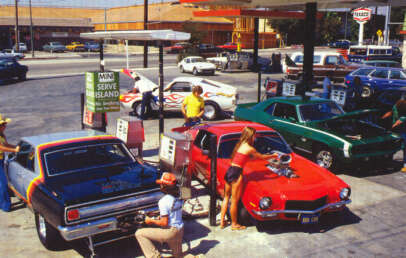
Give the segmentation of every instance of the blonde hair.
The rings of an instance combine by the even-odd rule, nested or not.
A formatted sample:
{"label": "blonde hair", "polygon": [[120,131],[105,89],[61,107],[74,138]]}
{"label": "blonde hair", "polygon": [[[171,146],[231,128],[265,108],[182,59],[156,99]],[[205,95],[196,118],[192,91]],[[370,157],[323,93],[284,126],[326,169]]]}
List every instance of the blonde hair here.
{"label": "blonde hair", "polygon": [[254,137],[256,133],[256,129],[246,126],[243,130],[241,136],[234,149],[231,156],[231,159],[233,159],[235,154],[239,148],[243,143],[247,143],[252,146],[254,142]]}

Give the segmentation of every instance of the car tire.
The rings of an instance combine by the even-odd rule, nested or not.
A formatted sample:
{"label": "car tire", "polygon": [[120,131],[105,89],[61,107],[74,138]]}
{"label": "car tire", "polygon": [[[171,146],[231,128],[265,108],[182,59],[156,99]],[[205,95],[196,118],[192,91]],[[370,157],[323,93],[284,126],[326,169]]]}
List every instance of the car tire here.
{"label": "car tire", "polygon": [[240,201],[238,205],[238,220],[239,224],[246,226],[250,226],[253,225],[253,219],[241,201]]}
{"label": "car tire", "polygon": [[196,68],[193,68],[193,73],[192,71],[193,75],[198,75],[198,72]]}
{"label": "car tire", "polygon": [[58,231],[46,221],[42,215],[36,212],[35,215],[35,221],[37,233],[40,241],[44,246],[46,248],[49,250],[56,250],[60,249],[58,248],[64,241]]}
{"label": "car tire", "polygon": [[[139,102],[135,102],[132,107],[133,109],[133,114],[138,117],[141,117],[141,101],[137,101]],[[147,111],[148,113],[148,110]]]}
{"label": "car tire", "polygon": [[18,78],[20,81],[25,81],[26,79],[26,73],[19,75]]}
{"label": "car tire", "polygon": [[185,71],[183,67],[184,66],[180,66],[180,71],[181,73],[185,73]]}
{"label": "car tire", "polygon": [[317,147],[314,155],[314,162],[320,166],[329,170],[332,171],[336,168],[337,163],[336,158],[330,148],[326,147],[328,146],[321,146]]}
{"label": "car tire", "polygon": [[205,102],[204,110],[203,119],[210,121],[211,121],[217,118],[218,117],[219,109],[220,109],[218,105],[214,102],[210,101],[206,101],[208,102]]}
{"label": "car tire", "polygon": [[363,86],[362,88],[361,97],[363,98],[367,98],[371,97],[373,93],[372,89],[368,86]]}
{"label": "car tire", "polygon": [[214,70],[209,74],[212,76],[216,75],[215,74],[215,70]]}

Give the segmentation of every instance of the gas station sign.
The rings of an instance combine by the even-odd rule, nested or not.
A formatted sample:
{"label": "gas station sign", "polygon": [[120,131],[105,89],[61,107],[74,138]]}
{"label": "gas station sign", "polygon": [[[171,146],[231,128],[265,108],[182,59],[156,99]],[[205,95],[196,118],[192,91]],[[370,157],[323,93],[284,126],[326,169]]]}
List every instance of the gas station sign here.
{"label": "gas station sign", "polygon": [[86,72],[86,106],[89,111],[97,113],[111,112],[115,112],[120,110],[119,97],[120,93],[119,88],[119,72]]}
{"label": "gas station sign", "polygon": [[353,11],[353,18],[358,22],[365,22],[370,20],[371,18],[371,16],[372,10],[368,8],[358,8]]}

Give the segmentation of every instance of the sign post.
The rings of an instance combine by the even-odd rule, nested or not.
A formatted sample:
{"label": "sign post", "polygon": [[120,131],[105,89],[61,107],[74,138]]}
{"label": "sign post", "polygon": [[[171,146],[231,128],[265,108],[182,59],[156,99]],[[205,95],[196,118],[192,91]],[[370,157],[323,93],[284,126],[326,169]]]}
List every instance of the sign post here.
{"label": "sign post", "polygon": [[372,10],[368,8],[358,8],[353,11],[353,17],[356,22],[359,23],[359,36],[358,45],[362,45],[363,43],[364,24],[371,19],[371,16]]}

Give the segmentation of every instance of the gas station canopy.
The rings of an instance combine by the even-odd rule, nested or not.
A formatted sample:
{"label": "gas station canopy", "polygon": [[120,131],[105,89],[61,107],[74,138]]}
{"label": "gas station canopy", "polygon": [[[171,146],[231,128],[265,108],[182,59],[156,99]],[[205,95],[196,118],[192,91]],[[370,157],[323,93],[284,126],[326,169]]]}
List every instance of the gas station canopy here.
{"label": "gas station canopy", "polygon": [[225,5],[234,6],[238,6],[246,8],[260,8],[289,9],[303,9],[304,5],[308,3],[317,3],[318,9],[339,8],[352,8],[370,6],[384,6],[391,5],[392,7],[397,6],[406,6],[406,0],[286,0],[282,1],[278,0],[180,0],[181,3],[189,3],[207,5],[213,5],[220,6]]}
{"label": "gas station canopy", "polygon": [[86,38],[95,40],[114,39],[131,40],[154,41],[185,41],[190,39],[190,33],[181,32],[170,30],[132,30],[134,31],[128,30],[130,31],[102,31],[87,33],[81,33],[80,36],[82,38]]}

